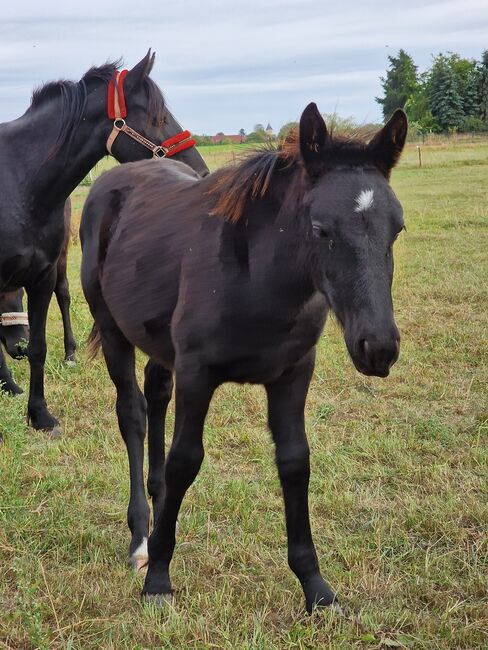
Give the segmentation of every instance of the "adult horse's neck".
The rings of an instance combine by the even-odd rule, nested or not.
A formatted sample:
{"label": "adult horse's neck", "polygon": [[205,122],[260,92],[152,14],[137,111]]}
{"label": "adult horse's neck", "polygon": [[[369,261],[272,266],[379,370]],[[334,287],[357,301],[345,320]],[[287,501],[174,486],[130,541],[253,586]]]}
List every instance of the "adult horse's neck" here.
{"label": "adult horse's neck", "polygon": [[57,150],[55,149],[59,128],[62,101],[60,95],[44,101],[41,105],[33,107],[17,120],[5,125],[0,134],[1,139],[10,152],[11,159],[18,170],[18,175],[23,178],[22,187],[32,200],[32,205],[36,211],[41,208],[48,211],[62,204],[95,164],[106,154],[105,143],[108,124],[104,124],[103,118],[96,124],[83,118]]}

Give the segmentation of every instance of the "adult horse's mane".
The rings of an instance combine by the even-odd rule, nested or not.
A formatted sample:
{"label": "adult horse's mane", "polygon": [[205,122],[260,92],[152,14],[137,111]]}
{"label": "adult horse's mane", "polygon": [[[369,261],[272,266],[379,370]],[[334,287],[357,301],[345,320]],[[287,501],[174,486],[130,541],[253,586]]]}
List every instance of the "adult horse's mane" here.
{"label": "adult horse's mane", "polygon": [[[107,86],[114,74],[121,66],[121,60],[108,62],[100,66],[90,68],[83,76],[80,81],[62,80],[48,82],[33,91],[31,102],[27,112],[33,111],[51,99],[61,96],[60,126],[55,143],[48,156],[53,157],[66,142],[70,146],[74,134],[84,115],[90,85],[94,82],[104,82]],[[148,122],[160,123],[164,118],[165,103],[163,95],[157,84],[147,75],[144,80],[144,84],[148,98]]]}
{"label": "adult horse's mane", "polygon": [[[207,196],[214,197],[216,201],[212,209],[212,214],[220,216],[231,222],[237,222],[243,215],[247,202],[266,196],[274,174],[279,171],[303,167],[300,151],[298,128],[291,131],[283,142],[277,146],[269,145],[250,153],[236,166],[229,166],[216,173],[214,182],[207,192]],[[324,171],[339,167],[355,167],[359,166],[380,167],[365,137],[356,134],[336,136],[329,134],[324,155]]]}

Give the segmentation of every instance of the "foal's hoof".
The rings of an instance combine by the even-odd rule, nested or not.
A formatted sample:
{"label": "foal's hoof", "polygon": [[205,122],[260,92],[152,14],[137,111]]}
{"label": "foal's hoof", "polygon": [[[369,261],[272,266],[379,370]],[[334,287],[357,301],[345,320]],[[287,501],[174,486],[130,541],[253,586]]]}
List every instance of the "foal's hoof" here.
{"label": "foal's hoof", "polygon": [[306,602],[306,610],[310,615],[315,608],[327,608],[336,612],[342,611],[339,605],[335,594],[327,583],[323,579],[320,575],[313,576],[303,585]]}
{"label": "foal's hoof", "polygon": [[60,438],[62,434],[61,426],[57,425],[52,428],[42,430],[52,439],[55,440]]}
{"label": "foal's hoof", "polygon": [[74,355],[69,355],[71,356],[66,357],[64,361],[66,366],[69,367],[74,367],[78,364]]}
{"label": "foal's hoof", "polygon": [[129,557],[128,563],[136,573],[146,573],[149,557],[148,559],[147,537],[144,537],[140,544]]}
{"label": "foal's hoof", "polygon": [[135,573],[140,573],[144,574],[147,572],[148,558],[147,556],[139,556],[137,557],[131,556],[128,561],[130,566]]}
{"label": "foal's hoof", "polygon": [[143,592],[141,596],[144,603],[158,607],[165,607],[174,604],[174,598],[173,593],[152,594]]}

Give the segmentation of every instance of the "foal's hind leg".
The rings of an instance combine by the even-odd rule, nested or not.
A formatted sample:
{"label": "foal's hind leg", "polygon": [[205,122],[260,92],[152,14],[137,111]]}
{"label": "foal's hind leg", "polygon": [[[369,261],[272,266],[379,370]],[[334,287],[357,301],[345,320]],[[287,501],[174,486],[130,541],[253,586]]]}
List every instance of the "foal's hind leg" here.
{"label": "foal's hind leg", "polygon": [[119,427],[127,448],[130,476],[130,498],[127,517],[132,536],[129,548],[129,562],[136,570],[142,568],[147,562],[147,543],[150,512],[144,489],[143,472],[144,444],[146,417],[146,408],[145,399],[138,386],[135,374],[135,357],[134,348],[123,335],[108,314],[104,320],[104,327],[100,329],[103,351],[108,370],[117,392],[116,407]]}
{"label": "foal's hind leg", "polygon": [[297,367],[277,381],[266,385],[268,400],[268,420],[275,445],[277,465],[285,503],[285,511],[288,540],[288,559],[290,567],[301,583],[306,601],[306,609],[310,613],[314,606],[329,606],[335,603],[335,595],[329,586],[322,578],[311,533],[308,505],[308,489],[310,472],[309,449],[304,426],[304,410],[307,393],[314,366],[314,356],[312,353]]}
{"label": "foal's hind leg", "polygon": [[184,495],[198,474],[204,455],[204,451],[202,439],[204,423],[208,408],[215,386],[210,384],[207,377],[198,371],[181,374],[176,372],[176,407],[174,436],[165,466],[165,495],[162,509],[149,540],[149,563],[143,593],[149,600],[157,602],[171,599],[172,590],[169,572],[169,566],[174,552],[176,521]]}
{"label": "foal's hind leg", "polygon": [[57,267],[57,279],[55,289],[55,293],[63,321],[64,339],[65,361],[69,364],[74,364],[76,361],[75,356],[76,344],[73,333],[70,316],[70,305],[71,301],[67,276],[67,250],[65,249],[58,260]]}
{"label": "foal's hind leg", "polygon": [[145,375],[144,392],[147,404],[148,438],[148,452],[149,466],[147,488],[152,500],[154,517],[155,522],[161,510],[164,496],[164,472],[165,450],[165,421],[166,413],[173,389],[173,373],[150,359],[145,368]]}

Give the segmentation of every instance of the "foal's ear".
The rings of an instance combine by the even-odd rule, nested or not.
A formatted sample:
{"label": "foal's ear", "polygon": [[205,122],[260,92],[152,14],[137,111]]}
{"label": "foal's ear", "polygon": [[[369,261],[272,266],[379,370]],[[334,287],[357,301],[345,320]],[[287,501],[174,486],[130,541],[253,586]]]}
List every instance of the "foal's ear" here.
{"label": "foal's ear", "polygon": [[126,85],[131,88],[135,88],[141,85],[145,79],[150,73],[154,64],[155,57],[155,53],[151,54],[151,49],[149,49],[145,57],[128,72],[126,80]]}
{"label": "foal's ear", "polygon": [[408,128],[407,116],[403,110],[397,109],[386,124],[373,138],[369,143],[368,148],[376,163],[386,177],[389,177],[391,171],[399,159],[405,144]]}
{"label": "foal's ear", "polygon": [[300,119],[299,135],[300,141],[300,150],[303,161],[308,174],[312,177],[316,177],[322,172],[324,165],[324,158],[327,142],[329,137],[325,123],[317,108],[316,104],[312,102],[305,108]]}

